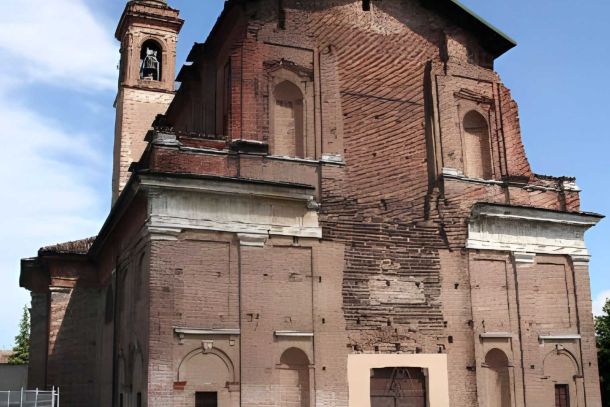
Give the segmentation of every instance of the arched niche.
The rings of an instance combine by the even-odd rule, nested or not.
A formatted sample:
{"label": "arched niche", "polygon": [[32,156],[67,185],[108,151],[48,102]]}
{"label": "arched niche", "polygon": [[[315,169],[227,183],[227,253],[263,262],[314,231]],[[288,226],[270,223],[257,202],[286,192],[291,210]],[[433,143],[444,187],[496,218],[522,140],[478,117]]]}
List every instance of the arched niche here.
{"label": "arched niche", "polygon": [[282,406],[299,407],[310,407],[310,374],[309,370],[310,362],[306,354],[303,350],[294,347],[285,350],[281,356],[279,368],[280,370],[280,401]]}
{"label": "arched niche", "polygon": [[140,48],[140,80],[162,81],[163,57],[163,49],[159,42],[152,39],[144,41]]}
{"label": "arched niche", "polygon": [[205,346],[194,350],[187,354],[182,360],[178,368],[177,378],[176,382],[187,382],[189,386],[210,385],[219,389],[226,387],[237,382],[235,372],[234,366],[230,358],[224,352],[217,348],[205,349]]}
{"label": "arched niche", "polygon": [[512,396],[510,372],[509,368],[510,364],[507,356],[501,349],[493,348],[485,355],[486,379],[486,385],[487,405],[498,407],[512,407]]}
{"label": "arched niche", "polygon": [[295,84],[287,79],[274,86],[273,93],[274,106],[273,109],[273,140],[274,154],[284,156],[304,158],[306,154],[305,133],[304,100],[304,95],[300,88]]}
{"label": "arched niche", "polygon": [[546,355],[543,364],[544,375],[548,381],[549,385],[548,392],[548,398],[557,401],[557,405],[562,406],[578,406],[578,393],[583,391],[577,380],[581,375],[579,363],[572,353],[558,346],[555,350]]}
{"label": "arched niche", "polygon": [[492,169],[491,152],[488,121],[481,113],[475,110],[471,110],[465,114],[463,119],[464,141],[464,172],[466,176],[475,178],[492,179]]}

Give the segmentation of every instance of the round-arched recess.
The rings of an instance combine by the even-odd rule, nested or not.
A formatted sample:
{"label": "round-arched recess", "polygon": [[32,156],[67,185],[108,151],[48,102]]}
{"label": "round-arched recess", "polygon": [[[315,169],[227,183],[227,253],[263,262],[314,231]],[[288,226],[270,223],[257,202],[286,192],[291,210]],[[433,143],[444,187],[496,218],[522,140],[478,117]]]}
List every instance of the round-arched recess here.
{"label": "round-arched recess", "polygon": [[561,350],[555,349],[544,358],[544,375],[547,377],[549,385],[548,390],[548,398],[556,400],[558,405],[565,406],[563,405],[573,406],[577,405],[577,384],[575,377],[580,376],[580,367],[574,355],[566,350]]}
{"label": "round-arched recess", "polygon": [[273,154],[292,157],[304,158],[306,149],[305,143],[304,124],[304,108],[303,101],[304,97],[302,92],[298,86],[288,80],[284,80],[275,86],[273,93],[275,104],[273,110]]}
{"label": "round-arched recess", "polygon": [[463,123],[465,137],[464,152],[464,172],[466,176],[477,178],[490,179],[492,176],[491,153],[488,122],[482,114],[472,109],[464,116]]}
{"label": "round-arched recess", "polygon": [[211,384],[218,388],[222,388],[226,387],[227,383],[235,383],[236,381],[234,365],[228,356],[223,352],[217,348],[213,348],[204,352],[202,348],[197,348],[185,356],[178,367],[178,374],[177,381],[187,381],[189,385],[206,384]]}
{"label": "round-arched recess", "polygon": [[310,407],[310,395],[309,360],[305,352],[297,348],[289,348],[282,353],[280,360],[280,405],[288,407]]}
{"label": "round-arched recess", "polygon": [[509,360],[505,353],[499,349],[492,349],[485,355],[485,363],[487,368],[486,375],[487,389],[486,387],[487,399],[487,405],[497,407],[511,407],[511,391],[509,365]]}
{"label": "round-arched recess", "polygon": [[162,73],[163,51],[161,45],[154,40],[147,40],[142,44],[140,52],[140,79],[146,80],[162,81]]}

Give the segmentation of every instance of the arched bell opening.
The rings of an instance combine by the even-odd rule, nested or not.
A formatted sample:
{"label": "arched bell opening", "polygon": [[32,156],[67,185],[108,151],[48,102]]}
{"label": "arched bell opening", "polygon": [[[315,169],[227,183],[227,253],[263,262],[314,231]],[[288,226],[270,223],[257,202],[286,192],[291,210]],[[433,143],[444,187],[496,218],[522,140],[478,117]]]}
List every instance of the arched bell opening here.
{"label": "arched bell opening", "polygon": [[162,77],[162,64],[163,54],[161,45],[157,42],[153,40],[147,40],[142,45],[140,53],[140,79],[142,80],[161,81]]}

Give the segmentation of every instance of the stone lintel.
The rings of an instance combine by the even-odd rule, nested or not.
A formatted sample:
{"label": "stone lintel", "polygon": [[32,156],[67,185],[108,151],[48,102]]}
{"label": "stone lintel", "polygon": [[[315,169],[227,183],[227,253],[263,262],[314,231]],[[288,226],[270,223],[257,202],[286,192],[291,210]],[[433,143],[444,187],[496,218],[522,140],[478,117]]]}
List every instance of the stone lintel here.
{"label": "stone lintel", "polygon": [[577,334],[566,334],[562,335],[553,335],[539,336],[539,342],[543,343],[546,342],[572,342],[581,340],[581,335]]}
{"label": "stone lintel", "polygon": [[480,334],[480,338],[483,339],[512,339],[513,335],[512,333],[508,332],[486,332]]}
{"label": "stone lintel", "polygon": [[311,332],[294,331],[284,330],[279,330],[274,332],[274,336],[279,337],[313,337],[315,333]]}

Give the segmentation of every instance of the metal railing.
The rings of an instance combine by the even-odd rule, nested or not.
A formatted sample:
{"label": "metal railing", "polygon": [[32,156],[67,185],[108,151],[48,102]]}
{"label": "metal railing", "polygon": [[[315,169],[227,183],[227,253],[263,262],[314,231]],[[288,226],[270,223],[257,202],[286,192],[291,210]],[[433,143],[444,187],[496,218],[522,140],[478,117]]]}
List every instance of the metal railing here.
{"label": "metal railing", "polygon": [[58,388],[53,387],[52,390],[45,391],[37,389],[35,390],[5,391],[0,391],[0,407],[59,407],[60,396]]}

